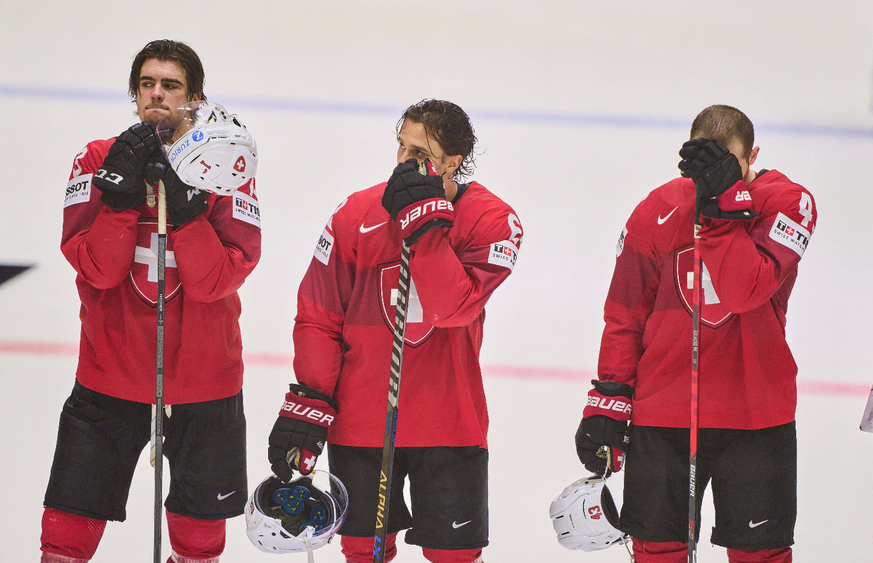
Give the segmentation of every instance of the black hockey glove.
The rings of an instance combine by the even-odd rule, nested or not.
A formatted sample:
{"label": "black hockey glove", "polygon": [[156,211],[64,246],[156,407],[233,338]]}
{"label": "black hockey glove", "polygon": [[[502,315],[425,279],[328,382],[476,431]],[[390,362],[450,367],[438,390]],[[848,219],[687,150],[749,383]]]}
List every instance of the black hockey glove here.
{"label": "black hockey glove", "polygon": [[426,232],[436,227],[453,225],[454,213],[452,205],[445,197],[445,191],[442,178],[435,174],[429,161],[425,161],[423,168],[416,159],[410,159],[405,162],[397,165],[387,183],[382,199],[382,204],[393,220],[398,221],[401,231],[401,236],[408,245],[412,245]]}
{"label": "black hockey glove", "polygon": [[335,418],[338,405],[334,399],[329,396],[304,386],[296,384],[291,384],[278,418],[269,436],[268,458],[274,473],[284,482],[289,482],[293,476],[292,470],[296,470],[305,475],[313,470],[318,456],[322,453],[326,442],[329,426]]}
{"label": "black hockey glove", "polygon": [[731,153],[724,144],[714,139],[696,138],[685,142],[679,154],[682,159],[679,164],[682,176],[691,178],[695,182],[697,208],[703,216],[718,219],[747,220],[758,216],[756,212],[750,210],[752,203],[746,184],[743,180],[742,169],[736,156]]}
{"label": "black hockey glove", "polygon": [[148,162],[145,171],[145,179],[149,184],[156,185],[160,179],[164,183],[167,201],[167,212],[170,223],[176,226],[180,226],[189,222],[202,213],[208,211],[207,193],[182,182],[164,156],[160,154]]}
{"label": "black hockey glove", "polygon": [[101,166],[93,176],[92,184],[103,192],[101,200],[105,205],[118,210],[134,208],[146,204],[146,187],[143,181],[144,169],[149,158],[160,152],[160,144],[153,125],[139,122],[120,134],[111,146]]}
{"label": "black hockey glove", "polygon": [[630,444],[627,431],[631,413],[634,388],[629,385],[616,382],[592,380],[593,389],[589,391],[587,405],[583,411],[583,417],[575,437],[577,455],[587,470],[607,478],[613,471],[620,471],[624,461],[624,453]]}

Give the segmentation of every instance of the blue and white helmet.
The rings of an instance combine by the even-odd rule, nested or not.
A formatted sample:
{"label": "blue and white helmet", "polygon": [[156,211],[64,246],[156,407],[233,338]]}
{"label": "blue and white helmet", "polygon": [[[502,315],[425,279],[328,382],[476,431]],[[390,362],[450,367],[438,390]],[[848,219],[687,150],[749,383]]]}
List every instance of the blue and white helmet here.
{"label": "blue and white helmet", "polygon": [[195,188],[225,196],[230,195],[256,175],[258,160],[258,152],[255,140],[235,115],[229,114],[222,105],[207,101],[194,101],[186,104],[162,119],[157,126],[159,137],[170,140],[162,146],[171,166],[184,183]]}
{"label": "blue and white helmet", "polygon": [[610,491],[606,486],[604,478],[594,475],[578,480],[566,487],[559,496],[552,501],[550,507],[550,515],[559,543],[564,547],[572,550],[595,551],[607,548],[617,543],[626,543],[630,538],[618,529],[619,521],[618,513]]}
{"label": "blue and white helmet", "polygon": [[286,484],[273,474],[258,485],[251,496],[245,510],[246,532],[251,542],[260,550],[269,553],[291,553],[312,551],[328,544],[344,522],[348,505],[348,494],[342,482],[335,476],[325,471],[313,471],[310,475],[300,476]]}

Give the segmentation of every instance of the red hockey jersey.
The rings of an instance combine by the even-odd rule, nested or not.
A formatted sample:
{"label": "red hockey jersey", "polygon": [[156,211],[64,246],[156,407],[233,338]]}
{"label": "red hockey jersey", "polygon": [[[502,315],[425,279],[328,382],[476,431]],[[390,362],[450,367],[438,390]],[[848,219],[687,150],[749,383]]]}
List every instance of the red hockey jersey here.
{"label": "red hockey jersey", "polygon": [[[145,206],[117,211],[101,204],[101,191],[90,184],[94,173],[101,165],[114,139],[90,142],[76,157],[66,192],[61,250],[78,274],[76,280],[81,303],[80,317],[82,322],[77,379],[85,387],[115,397],[145,403],[155,403],[157,305],[157,209],[153,195]],[[166,404],[198,402],[233,396],[241,389],[243,377],[242,346],[238,320],[241,308],[237,291],[260,258],[260,214],[253,180],[231,197],[208,196],[209,210],[182,227],[168,226],[165,278],[165,333],[164,396]]]}
{"label": "red hockey jersey", "polygon": [[[514,267],[523,232],[515,211],[475,181],[454,200],[455,219],[453,228],[432,228],[412,246],[410,264],[411,279],[396,438],[396,446],[487,446],[488,415],[478,358],[482,342],[485,304],[495,289],[508,277]],[[330,427],[329,441],[340,445],[380,447],[383,441],[393,336],[394,302],[399,277],[400,229],[380,205],[385,183],[351,195],[336,209],[323,232],[298,293],[298,311],[294,328],[295,374],[299,382],[334,397],[340,403],[336,419]]]}
{"label": "red hockey jersey", "polygon": [[[699,405],[700,427],[755,429],[793,422],[796,408],[796,365],[785,338],[786,312],[799,264],[815,227],[817,214],[811,193],[776,170],[760,173],[748,187],[758,217],[750,221],[704,220],[700,233],[700,254],[703,262],[699,362]],[[641,426],[689,427],[692,330],[693,209],[694,185],[690,179],[678,178],[654,190],[633,212],[619,240],[615,270],[605,306],[605,327],[601,344],[598,372],[599,379],[623,382],[635,387],[632,422]]]}

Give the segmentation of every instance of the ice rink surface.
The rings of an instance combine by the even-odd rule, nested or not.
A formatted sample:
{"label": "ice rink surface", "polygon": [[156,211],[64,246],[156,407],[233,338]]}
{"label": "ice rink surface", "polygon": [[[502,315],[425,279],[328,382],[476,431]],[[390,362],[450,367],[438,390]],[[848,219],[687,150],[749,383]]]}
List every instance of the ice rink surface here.
{"label": "ice rink surface", "polygon": [[[556,543],[548,516],[549,500],[585,472],[576,459],[572,440],[597,358],[603,303],[612,270],[616,238],[637,201],[676,175],[677,152],[699,110],[716,102],[738,106],[754,121],[761,153],[755,168],[775,168],[812,190],[821,217],[801,266],[788,317],[788,337],[799,366],[799,502],[795,562],[872,561],[867,536],[871,527],[873,436],[857,430],[870,382],[873,263],[868,223],[873,203],[873,118],[871,114],[873,4],[858,0],[821,3],[742,0],[728,3],[548,1],[514,5],[497,1],[424,3],[395,1],[150,3],[138,5],[107,1],[26,3],[0,0],[0,93],[5,211],[0,226],[0,263],[35,266],[0,289],[0,457],[0,483],[6,508],[0,516],[0,561],[38,561],[39,523],[61,406],[73,385],[79,326],[74,273],[59,251],[63,194],[73,157],[90,139],[113,137],[135,121],[125,93],[131,58],[149,39],[172,38],[190,43],[204,60],[207,96],[237,113],[259,142],[258,186],[263,222],[263,258],[241,291],[247,368],[244,394],[249,424],[249,479],[252,487],[267,475],[266,439],[292,372],[289,366],[296,289],[327,217],[347,194],[388,179],[395,160],[394,124],[405,107],[425,97],[451,99],[469,112],[479,138],[476,179],[514,206],[526,230],[516,270],[489,302],[482,360],[491,418],[490,447],[491,542],[486,562],[626,562],[620,546],[594,554],[566,551]],[[152,561],[152,475],[145,453],[133,481],[126,523],[110,523],[93,562]],[[240,517],[230,521],[225,562],[280,560],[250,546]],[[726,561],[723,549],[708,544],[713,511],[708,496],[704,506],[700,562]],[[315,552],[317,562],[341,562],[338,544]],[[402,544],[398,561],[423,562],[419,549]],[[621,476],[609,482],[620,500]],[[304,554],[281,559],[303,562]]]}

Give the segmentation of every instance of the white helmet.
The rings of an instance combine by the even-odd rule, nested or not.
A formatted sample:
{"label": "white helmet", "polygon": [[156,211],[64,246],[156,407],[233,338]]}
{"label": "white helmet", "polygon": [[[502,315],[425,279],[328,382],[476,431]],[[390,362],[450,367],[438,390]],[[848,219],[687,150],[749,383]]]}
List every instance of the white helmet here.
{"label": "white helmet", "polygon": [[[325,471],[314,471],[306,476],[300,476],[286,484],[273,474],[260,483],[251,496],[245,510],[246,532],[251,542],[262,551],[270,553],[287,553],[311,551],[328,544],[341,526],[345,519],[348,505],[348,494],[342,482],[336,477]],[[324,474],[330,480],[325,484],[314,485],[313,478]]]}
{"label": "white helmet", "polygon": [[618,529],[618,512],[610,492],[605,484],[605,479],[597,476],[579,479],[565,488],[561,494],[553,500],[550,506],[550,516],[560,544],[567,549],[589,551],[601,550],[620,542],[625,544],[630,538]]}
{"label": "white helmet", "polygon": [[256,142],[244,126],[220,104],[206,101],[194,101],[186,104],[162,119],[158,126],[158,133],[161,138],[170,139],[176,138],[176,141],[163,147],[170,164],[184,183],[201,190],[226,196],[231,195],[255,175],[258,162]]}

